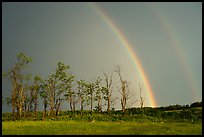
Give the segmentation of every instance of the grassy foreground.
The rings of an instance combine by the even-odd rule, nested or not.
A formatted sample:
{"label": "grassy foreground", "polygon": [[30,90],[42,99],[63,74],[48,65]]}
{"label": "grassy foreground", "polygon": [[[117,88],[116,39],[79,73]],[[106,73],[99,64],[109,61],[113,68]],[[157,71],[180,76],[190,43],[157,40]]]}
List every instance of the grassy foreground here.
{"label": "grassy foreground", "polygon": [[163,122],[165,123],[159,122],[136,122],[126,121],[118,122],[120,121],[115,122],[99,121],[94,122],[78,121],[70,120],[72,121],[14,121],[16,122],[10,121],[2,122],[2,135],[10,135],[14,134],[17,135],[58,135],[81,134],[85,135],[96,134],[104,134],[117,135],[124,134],[147,135],[169,135],[167,134],[174,135],[201,135],[202,133],[202,123],[180,122]]}

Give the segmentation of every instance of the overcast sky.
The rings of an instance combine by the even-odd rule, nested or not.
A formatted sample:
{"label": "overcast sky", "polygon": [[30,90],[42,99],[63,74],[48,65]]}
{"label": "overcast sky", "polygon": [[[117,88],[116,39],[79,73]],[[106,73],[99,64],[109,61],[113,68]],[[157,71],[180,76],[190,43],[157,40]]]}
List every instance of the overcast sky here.
{"label": "overcast sky", "polygon": [[[59,60],[66,64],[70,65],[71,69],[77,80],[84,79],[88,81],[92,81],[99,76],[102,76],[102,70],[110,73],[113,69],[114,65],[120,65],[122,70],[123,77],[129,81],[131,90],[139,97],[139,90],[138,83],[143,82],[139,77],[139,73],[135,68],[132,60],[117,36],[113,32],[111,28],[89,3],[47,3],[39,2],[41,3],[2,2],[2,71],[5,71],[12,67],[17,60],[16,53],[23,52],[34,60],[30,65],[29,71],[34,74],[40,74],[45,80],[56,68]],[[141,3],[137,2],[131,3],[118,3],[105,2],[101,3],[97,3],[98,8],[108,15],[110,18],[124,34],[127,39],[131,44],[139,59],[145,71],[154,92],[154,96],[158,106],[164,106],[172,104],[178,104],[185,105],[202,99],[202,3],[177,3]],[[7,97],[11,92],[11,86],[7,79],[2,79],[2,96]],[[8,106],[3,105],[3,111],[12,111]],[[149,99],[144,92],[145,100]],[[119,102],[116,107],[121,108]],[[140,104],[134,104],[135,107]],[[138,78],[134,77],[138,75]],[[150,105],[146,103],[146,106]]]}

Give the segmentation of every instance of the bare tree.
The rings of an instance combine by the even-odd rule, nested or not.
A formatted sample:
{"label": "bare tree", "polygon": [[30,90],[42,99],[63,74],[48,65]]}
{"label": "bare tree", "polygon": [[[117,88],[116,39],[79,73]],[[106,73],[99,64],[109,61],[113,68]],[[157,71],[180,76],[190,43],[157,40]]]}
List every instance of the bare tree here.
{"label": "bare tree", "polygon": [[[120,79],[121,87],[119,89],[121,96],[121,103],[122,111],[125,112],[125,110],[127,107],[127,101],[132,97],[134,96],[132,94],[131,96],[130,88],[129,90],[129,85],[127,81],[128,80],[124,80],[121,75],[121,69],[119,65],[116,65],[115,67],[115,71],[118,75]],[[129,107],[135,102],[132,102],[131,105],[128,106]]]}
{"label": "bare tree", "polygon": [[142,110],[144,103],[144,99],[141,95],[142,88],[140,84],[139,82],[140,95],[140,105]]}
{"label": "bare tree", "polygon": [[121,84],[121,89],[119,89],[119,90],[121,94],[121,102],[122,110],[124,113],[125,109],[127,100],[126,85],[127,81],[123,80],[121,74],[121,69],[119,65],[115,66],[115,71],[119,76]]}

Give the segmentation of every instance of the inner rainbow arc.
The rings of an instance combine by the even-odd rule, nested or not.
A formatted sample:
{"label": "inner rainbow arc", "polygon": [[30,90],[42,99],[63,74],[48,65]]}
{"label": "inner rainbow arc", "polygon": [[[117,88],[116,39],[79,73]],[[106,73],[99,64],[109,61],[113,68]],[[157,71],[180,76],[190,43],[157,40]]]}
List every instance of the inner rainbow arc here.
{"label": "inner rainbow arc", "polygon": [[108,25],[117,37],[129,54],[131,59],[133,60],[134,65],[138,70],[141,77],[147,90],[150,103],[151,107],[156,107],[157,105],[157,103],[155,99],[153,94],[153,90],[147,77],[145,72],[139,59],[136,54],[132,48],[130,42],[129,44],[128,40],[122,32],[122,31],[119,30],[117,26],[114,22],[114,21],[110,19],[110,17],[103,12],[95,3],[91,3],[90,5],[102,18]]}

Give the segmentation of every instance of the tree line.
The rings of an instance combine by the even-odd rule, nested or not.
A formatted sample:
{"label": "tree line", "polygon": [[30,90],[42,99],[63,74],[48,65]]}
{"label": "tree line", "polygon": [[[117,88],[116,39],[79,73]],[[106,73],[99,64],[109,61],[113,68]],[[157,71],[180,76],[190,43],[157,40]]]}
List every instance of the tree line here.
{"label": "tree line", "polygon": [[[34,112],[34,117],[37,118],[40,103],[39,99],[43,100],[42,101],[43,111],[43,118],[45,118],[48,114],[50,117],[59,115],[61,103],[65,100],[68,102],[70,110],[74,113],[76,110],[76,108],[80,108],[81,113],[83,113],[85,106],[89,107],[91,111],[94,109],[94,103],[96,103],[95,109],[100,113],[102,111],[102,107],[106,106],[106,109],[108,113],[114,108],[114,104],[118,97],[112,97],[113,89],[113,72],[118,76],[120,83],[117,87],[117,91],[121,94],[120,99],[121,108],[122,112],[125,112],[126,108],[130,107],[134,103],[138,101],[135,97],[134,101],[128,105],[128,101],[132,96],[130,90],[128,81],[122,77],[121,72],[121,67],[118,65],[114,66],[114,70],[110,73],[103,72],[103,78],[97,77],[94,81],[90,82],[85,80],[75,80],[76,77],[71,73],[69,65],[65,65],[62,61],[57,63],[57,67],[54,73],[50,74],[47,79],[43,79],[40,75],[34,75],[25,73],[24,71],[28,64],[32,62],[32,58],[25,55],[24,53],[20,52],[17,56],[17,61],[7,72],[3,72],[3,77],[8,78],[11,83],[11,96],[5,98],[7,104],[11,105],[12,109],[12,115],[13,119],[18,119],[22,117],[30,116],[31,112]],[[140,95],[140,99],[141,109],[143,106],[144,100],[141,96],[141,86],[139,83]]]}

